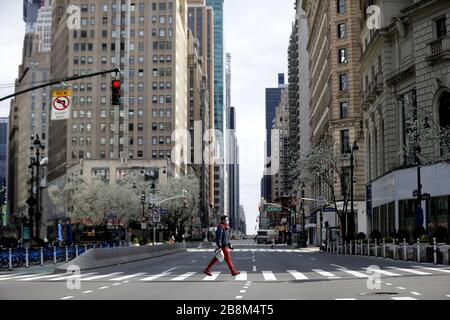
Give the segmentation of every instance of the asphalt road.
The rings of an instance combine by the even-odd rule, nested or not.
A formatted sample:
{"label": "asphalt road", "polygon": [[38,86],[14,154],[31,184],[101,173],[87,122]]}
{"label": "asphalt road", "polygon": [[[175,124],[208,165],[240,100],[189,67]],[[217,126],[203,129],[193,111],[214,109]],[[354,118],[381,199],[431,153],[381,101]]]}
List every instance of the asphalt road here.
{"label": "asphalt road", "polygon": [[[243,273],[237,277],[232,277],[225,263],[217,264],[213,270],[213,277],[208,277],[201,272],[213,256],[213,249],[190,249],[186,252],[129,264],[94,270],[81,274],[80,288],[72,288],[77,281],[66,274],[53,274],[49,268],[43,269],[36,268],[12,272],[0,271],[0,300],[17,299],[60,300],[235,300],[341,300],[450,300],[450,267],[369,257],[336,255],[320,252],[315,248],[301,249],[285,246],[257,246],[251,241],[235,242],[235,250],[232,255],[236,268]],[[379,288],[375,287],[376,281],[369,277],[367,270],[372,265],[380,269],[371,275],[379,275]]]}

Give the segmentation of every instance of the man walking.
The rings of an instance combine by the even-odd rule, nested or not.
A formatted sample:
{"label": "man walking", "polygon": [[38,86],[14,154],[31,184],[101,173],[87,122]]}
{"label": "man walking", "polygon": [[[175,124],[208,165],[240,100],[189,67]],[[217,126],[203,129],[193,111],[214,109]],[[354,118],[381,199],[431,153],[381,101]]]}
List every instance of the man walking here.
{"label": "man walking", "polygon": [[[240,274],[235,268],[232,262],[230,252],[233,248],[229,241],[229,219],[226,215],[221,217],[221,222],[217,228],[216,235],[216,243],[218,248],[222,250],[224,255],[224,259],[226,262],[231,272],[232,276],[236,276]],[[203,272],[208,276],[212,276],[211,270],[214,265],[219,261],[215,256],[207,267]]]}

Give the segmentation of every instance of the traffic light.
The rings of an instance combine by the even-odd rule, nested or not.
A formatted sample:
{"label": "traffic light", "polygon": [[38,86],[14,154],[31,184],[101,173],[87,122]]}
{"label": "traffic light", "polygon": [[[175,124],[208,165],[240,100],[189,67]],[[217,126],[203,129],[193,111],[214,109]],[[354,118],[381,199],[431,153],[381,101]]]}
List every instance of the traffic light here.
{"label": "traffic light", "polygon": [[189,208],[189,202],[186,200],[184,200],[184,206],[185,208]]}
{"label": "traffic light", "polygon": [[142,203],[145,203],[146,198],[145,194],[142,194],[141,199]]}
{"label": "traffic light", "polygon": [[120,105],[121,103],[121,97],[120,93],[121,87],[121,82],[118,80],[113,80],[112,83],[112,105]]}

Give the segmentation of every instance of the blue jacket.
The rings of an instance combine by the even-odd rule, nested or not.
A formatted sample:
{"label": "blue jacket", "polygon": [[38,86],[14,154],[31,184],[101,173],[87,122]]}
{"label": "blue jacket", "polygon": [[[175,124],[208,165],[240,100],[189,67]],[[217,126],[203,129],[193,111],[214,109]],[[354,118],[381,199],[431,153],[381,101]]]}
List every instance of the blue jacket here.
{"label": "blue jacket", "polygon": [[224,228],[226,227],[222,224],[219,224],[216,231],[216,243],[218,247],[227,247],[229,244],[229,231]]}

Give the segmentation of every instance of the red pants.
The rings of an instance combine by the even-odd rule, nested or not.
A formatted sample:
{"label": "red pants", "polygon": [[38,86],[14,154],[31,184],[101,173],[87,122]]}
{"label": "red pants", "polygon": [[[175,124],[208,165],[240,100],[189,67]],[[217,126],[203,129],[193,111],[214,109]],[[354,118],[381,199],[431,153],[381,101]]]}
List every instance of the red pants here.
{"label": "red pants", "polygon": [[[230,250],[229,248],[225,248],[224,250],[223,248],[224,258],[224,259],[227,264],[229,268],[232,273],[236,272],[236,270],[231,259]],[[214,265],[218,262],[218,258],[214,257],[209,264],[207,268],[207,270],[211,270]]]}

